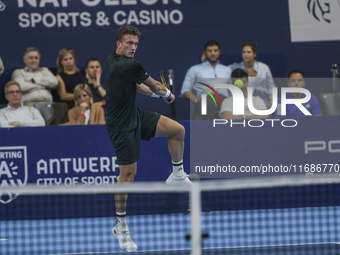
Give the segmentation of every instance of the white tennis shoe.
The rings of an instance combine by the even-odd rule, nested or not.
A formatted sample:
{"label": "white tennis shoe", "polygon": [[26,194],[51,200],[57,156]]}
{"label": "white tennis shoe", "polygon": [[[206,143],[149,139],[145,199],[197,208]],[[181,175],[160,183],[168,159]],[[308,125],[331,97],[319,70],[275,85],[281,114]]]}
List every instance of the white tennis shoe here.
{"label": "white tennis shoe", "polygon": [[184,184],[182,183],[192,184],[192,183],[189,179],[187,174],[186,173],[183,177],[179,178],[175,176],[174,177],[173,171],[168,178],[167,177],[166,184]]}
{"label": "white tennis shoe", "polygon": [[137,246],[131,238],[129,230],[119,231],[118,224],[116,224],[112,231],[113,235],[118,239],[120,247],[128,252],[133,252],[137,250]]}

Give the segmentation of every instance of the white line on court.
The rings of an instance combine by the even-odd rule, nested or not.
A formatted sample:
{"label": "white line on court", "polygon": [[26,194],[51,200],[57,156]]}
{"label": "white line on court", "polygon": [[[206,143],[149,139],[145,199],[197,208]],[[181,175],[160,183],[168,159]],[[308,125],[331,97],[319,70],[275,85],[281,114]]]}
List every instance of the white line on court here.
{"label": "white line on court", "polygon": [[[117,254],[126,253],[126,251],[122,250],[121,251],[107,252],[98,252],[82,253],[78,253],[56,254],[51,254],[54,255],[87,255],[104,254]],[[189,251],[192,249],[170,249],[168,250],[148,250],[134,251],[134,253],[138,253],[155,252],[174,251]]]}
{"label": "white line on court", "polygon": [[[220,249],[236,249],[255,248],[262,248],[277,247],[296,246],[300,246],[321,245],[326,245],[335,244],[340,245],[340,242],[326,242],[322,243],[312,243],[292,244],[271,245],[247,246],[241,246],[221,247],[210,247],[204,248],[201,250]],[[55,255],[85,255],[106,254],[120,254],[125,251],[121,250],[123,251],[106,252],[102,252],[82,253],[77,253],[57,254],[52,254]],[[167,251],[190,251],[190,249],[177,249],[171,250],[146,250],[136,251],[133,253],[139,253]]]}
{"label": "white line on court", "polygon": [[9,239],[1,239],[0,237],[0,241],[7,241]]}
{"label": "white line on court", "polygon": [[211,247],[203,248],[203,250],[216,249],[232,249],[257,248],[261,248],[278,247],[295,246],[303,246],[320,245],[326,245],[335,244],[340,245],[340,242],[322,242],[320,243],[310,243],[292,244],[286,244],[268,245],[248,246],[239,246],[221,247]]}

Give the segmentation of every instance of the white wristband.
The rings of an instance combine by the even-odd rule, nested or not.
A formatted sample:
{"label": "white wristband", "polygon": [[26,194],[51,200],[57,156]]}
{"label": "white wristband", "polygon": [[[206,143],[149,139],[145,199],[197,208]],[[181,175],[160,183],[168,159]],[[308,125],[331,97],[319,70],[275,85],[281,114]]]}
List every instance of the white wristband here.
{"label": "white wristband", "polygon": [[160,96],[154,93],[153,94],[152,92],[151,97],[157,98],[160,98]]}
{"label": "white wristband", "polygon": [[164,95],[160,97],[166,98],[170,97],[171,93],[171,92],[168,88],[167,91],[165,95]]}

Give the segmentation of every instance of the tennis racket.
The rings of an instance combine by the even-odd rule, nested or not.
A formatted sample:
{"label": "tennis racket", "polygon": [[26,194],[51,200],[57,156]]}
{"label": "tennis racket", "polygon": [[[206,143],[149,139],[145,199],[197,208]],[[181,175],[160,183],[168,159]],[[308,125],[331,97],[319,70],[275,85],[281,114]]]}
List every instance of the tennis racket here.
{"label": "tennis racket", "polygon": [[[163,86],[172,92],[172,91],[164,75],[163,70],[161,70],[159,71],[160,75],[160,76]],[[172,99],[167,99],[167,103],[168,101],[170,104],[171,100]]]}

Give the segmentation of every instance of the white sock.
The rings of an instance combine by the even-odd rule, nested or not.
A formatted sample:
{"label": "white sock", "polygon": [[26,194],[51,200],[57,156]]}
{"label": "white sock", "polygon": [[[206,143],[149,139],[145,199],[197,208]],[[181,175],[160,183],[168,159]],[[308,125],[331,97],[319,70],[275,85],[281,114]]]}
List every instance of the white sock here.
{"label": "white sock", "polygon": [[117,218],[118,223],[117,221],[118,226],[119,230],[119,231],[123,231],[128,229],[126,219],[126,212],[122,213],[116,212]]}
{"label": "white sock", "polygon": [[172,160],[173,170],[173,174],[175,177],[182,178],[185,174],[183,164],[183,160],[179,161],[181,162],[173,162]]}

